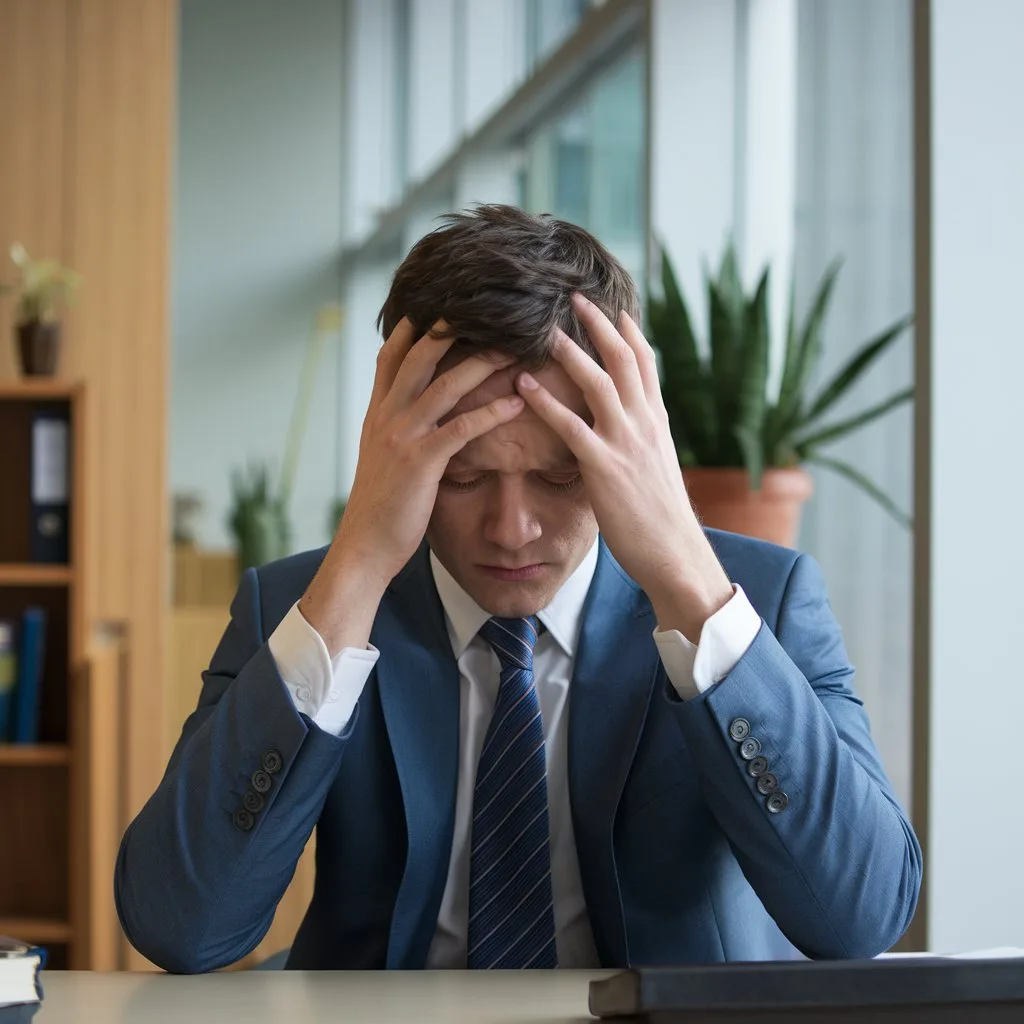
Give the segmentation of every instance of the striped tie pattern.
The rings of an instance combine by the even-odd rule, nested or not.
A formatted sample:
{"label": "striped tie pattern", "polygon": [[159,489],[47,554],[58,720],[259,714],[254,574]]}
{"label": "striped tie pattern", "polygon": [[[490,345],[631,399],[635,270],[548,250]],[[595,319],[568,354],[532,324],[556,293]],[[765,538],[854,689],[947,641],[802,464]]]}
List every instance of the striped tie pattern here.
{"label": "striped tie pattern", "polygon": [[479,632],[497,654],[501,668],[497,701],[478,764],[473,809],[471,851],[467,964],[470,969],[507,969],[552,968],[557,966],[550,863],[545,746],[541,713],[533,677],[533,651],[539,623],[532,617],[517,619],[491,618]]}

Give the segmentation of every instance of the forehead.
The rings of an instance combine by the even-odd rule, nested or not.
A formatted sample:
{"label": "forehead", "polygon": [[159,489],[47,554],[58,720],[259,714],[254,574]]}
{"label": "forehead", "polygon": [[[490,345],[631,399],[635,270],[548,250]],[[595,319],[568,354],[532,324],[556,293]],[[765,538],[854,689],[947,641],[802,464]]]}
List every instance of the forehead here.
{"label": "forehead", "polygon": [[[467,444],[449,463],[451,468],[496,469],[506,472],[570,469],[576,466],[576,459],[560,437],[527,406],[513,421],[499,426]],[[558,364],[553,363],[534,373],[535,377],[557,400],[589,420],[589,414],[581,391]],[[452,416],[478,408],[495,399],[515,392],[513,381],[520,369],[512,367],[497,372],[463,398],[452,411]]]}

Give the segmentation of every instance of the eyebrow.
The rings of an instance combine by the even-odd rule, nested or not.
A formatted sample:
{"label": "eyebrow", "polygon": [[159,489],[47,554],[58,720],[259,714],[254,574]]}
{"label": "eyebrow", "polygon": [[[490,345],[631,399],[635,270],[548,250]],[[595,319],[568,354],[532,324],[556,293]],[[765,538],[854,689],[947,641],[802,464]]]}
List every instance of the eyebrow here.
{"label": "eyebrow", "polygon": [[[552,473],[578,471],[579,465],[576,456],[570,453],[565,456],[534,469],[533,472]],[[446,470],[450,472],[490,471],[464,458],[460,453],[450,459]]]}

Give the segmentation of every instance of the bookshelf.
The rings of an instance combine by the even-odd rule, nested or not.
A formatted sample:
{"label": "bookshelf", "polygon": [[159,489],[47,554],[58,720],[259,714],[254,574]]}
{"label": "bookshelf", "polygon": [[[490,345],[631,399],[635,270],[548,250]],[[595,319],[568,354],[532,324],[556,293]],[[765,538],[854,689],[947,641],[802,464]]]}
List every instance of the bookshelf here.
{"label": "bookshelf", "polygon": [[[55,380],[0,381],[0,473],[3,483],[0,505],[0,618],[19,625],[25,609],[37,606],[45,611],[44,651],[39,694],[39,724],[37,742],[22,744],[0,742],[0,932],[47,946],[52,967],[86,966],[89,923],[84,917],[79,857],[88,850],[88,799],[82,776],[83,750],[81,695],[77,688],[83,675],[85,620],[82,585],[84,388],[80,384]],[[58,413],[68,419],[68,560],[65,565],[32,562],[33,422],[38,413]]]}

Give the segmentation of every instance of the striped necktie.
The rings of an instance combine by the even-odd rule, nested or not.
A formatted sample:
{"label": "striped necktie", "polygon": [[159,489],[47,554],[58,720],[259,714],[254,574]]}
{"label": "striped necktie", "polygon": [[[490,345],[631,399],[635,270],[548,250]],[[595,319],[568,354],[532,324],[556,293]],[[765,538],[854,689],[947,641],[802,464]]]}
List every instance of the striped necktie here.
{"label": "striped necktie", "polygon": [[497,701],[478,764],[474,796],[471,849],[467,964],[470,969],[552,968],[557,966],[550,860],[545,747],[541,713],[533,676],[533,650],[538,631],[538,621],[534,617],[514,619],[491,618],[479,632],[497,654],[501,668]]}

